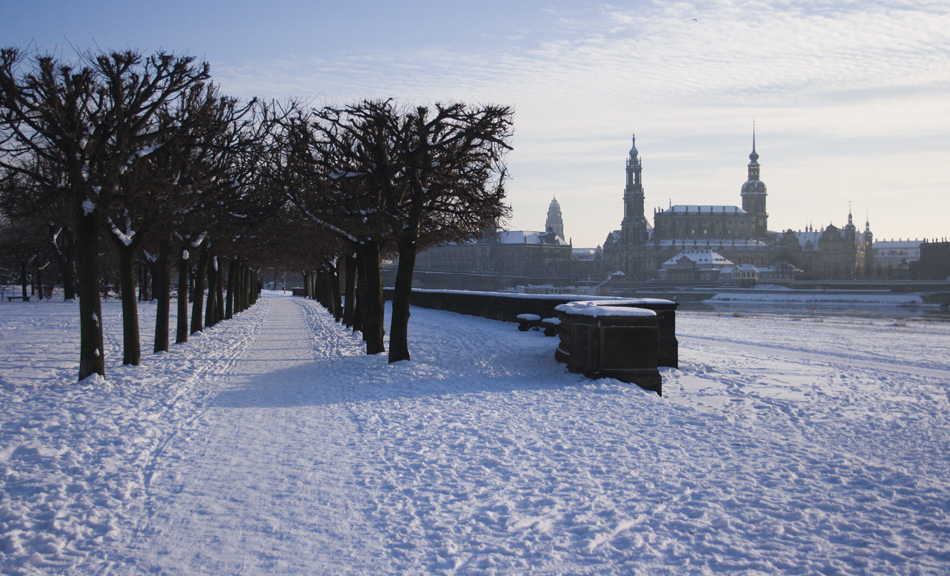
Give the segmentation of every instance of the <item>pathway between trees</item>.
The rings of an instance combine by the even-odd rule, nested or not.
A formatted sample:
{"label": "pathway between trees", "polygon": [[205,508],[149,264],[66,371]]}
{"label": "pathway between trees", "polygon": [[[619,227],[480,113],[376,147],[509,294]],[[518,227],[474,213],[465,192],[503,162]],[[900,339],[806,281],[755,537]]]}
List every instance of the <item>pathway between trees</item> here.
{"label": "pathway between trees", "polygon": [[358,338],[326,318],[321,322],[313,303],[294,299],[273,299],[262,332],[227,374],[213,403],[169,443],[158,456],[149,486],[148,524],[141,529],[134,545],[134,572],[147,568],[185,573],[310,573],[318,566],[327,574],[358,570],[379,542],[362,522],[364,502],[354,501],[352,464],[360,449],[357,431],[340,400],[343,384],[325,364],[328,358],[361,353]]}

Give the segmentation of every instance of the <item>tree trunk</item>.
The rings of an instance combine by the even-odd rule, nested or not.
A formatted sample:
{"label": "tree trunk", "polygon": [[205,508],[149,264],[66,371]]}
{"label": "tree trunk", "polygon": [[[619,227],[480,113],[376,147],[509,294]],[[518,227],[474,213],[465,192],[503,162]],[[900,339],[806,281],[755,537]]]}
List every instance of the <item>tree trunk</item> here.
{"label": "tree trunk", "polygon": [[254,272],[249,265],[244,265],[244,290],[243,299],[241,303],[241,309],[246,310],[251,307],[251,297],[254,281]]}
{"label": "tree trunk", "polygon": [[361,283],[365,284],[364,317],[364,321],[362,329],[368,355],[385,352],[384,335],[384,302],[382,286],[381,257],[379,241],[366,241],[360,248],[360,258],[361,262],[360,273]]}
{"label": "tree trunk", "polygon": [[216,321],[215,317],[217,293],[216,289],[218,268],[216,256],[209,256],[209,261],[207,265],[207,299],[205,311],[205,318],[204,327],[211,327],[215,325]]}
{"label": "tree trunk", "polygon": [[243,272],[242,295],[242,310],[249,308],[251,301],[251,294],[252,272],[249,266],[245,264]]}
{"label": "tree trunk", "polygon": [[136,276],[135,257],[136,249],[112,237],[118,253],[120,281],[120,289],[123,324],[123,365],[139,365],[141,361],[140,337],[137,310]]}
{"label": "tree trunk", "polygon": [[147,258],[139,262],[139,290],[138,297],[139,301],[147,302],[151,300],[150,290],[151,284],[151,273],[150,262]]}
{"label": "tree trunk", "polygon": [[[159,270],[160,264],[158,255],[155,260],[149,263],[150,289],[150,300],[156,300],[161,289],[160,283],[161,281],[161,271]],[[161,251],[161,244],[159,248]]]}
{"label": "tree trunk", "polygon": [[76,248],[80,323],[80,356],[79,377],[80,381],[94,374],[105,376],[103,342],[99,268],[99,250],[101,223],[100,210],[96,208],[88,213],[78,202],[76,206],[77,238]]}
{"label": "tree trunk", "polygon": [[[353,332],[362,332],[362,328],[365,322],[365,311],[364,302],[366,298],[365,291],[365,282],[362,273],[363,268],[361,260],[357,254],[357,272],[354,305],[354,315]],[[362,339],[365,341],[365,337]]]}
{"label": "tree trunk", "polygon": [[187,249],[183,248],[180,256],[178,265],[179,269],[179,276],[177,294],[177,305],[178,311],[177,326],[176,343],[185,343],[188,339],[188,296],[190,279],[189,278],[190,265],[189,258],[189,253]]}
{"label": "tree trunk", "polygon": [[229,262],[228,271],[228,277],[226,299],[226,303],[224,315],[224,319],[233,319],[234,305],[235,287],[237,280],[237,275],[238,263],[237,259],[233,259]]}
{"label": "tree trunk", "polygon": [[327,273],[325,269],[319,269],[314,274],[314,281],[313,279],[315,293],[317,301],[327,310],[330,311],[330,302],[327,296],[328,281],[326,277]]}
{"label": "tree trunk", "polygon": [[198,266],[194,276],[194,293],[192,307],[191,334],[202,332],[203,324],[202,308],[204,303],[204,295],[208,264],[209,250],[206,244],[200,251]]}
{"label": "tree trunk", "polygon": [[340,277],[338,265],[332,262],[328,275],[328,279],[330,283],[329,290],[329,295],[332,307],[332,312],[335,319],[338,322],[342,320],[342,309],[340,285]]}
{"label": "tree trunk", "polygon": [[65,227],[55,229],[51,226],[49,233],[49,240],[51,248],[54,254],[62,276],[62,281],[65,301],[74,300],[76,297],[76,289],[74,265],[74,258],[75,248],[71,231]]}
{"label": "tree trunk", "polygon": [[[233,294],[232,298],[233,302],[232,315],[236,315],[241,312],[240,304],[241,298],[241,292],[243,284],[243,266],[237,258],[231,263],[234,266],[233,287],[230,286],[231,282],[229,280],[229,289]],[[229,279],[231,274],[229,270]]]}
{"label": "tree trunk", "polygon": [[243,311],[247,309],[249,305],[250,283],[250,271],[247,264],[242,264],[241,275],[241,280],[240,284],[241,288],[239,295],[240,295],[240,310]]}
{"label": "tree trunk", "polygon": [[28,261],[24,259],[20,261],[20,273],[21,295],[24,303],[30,295],[28,290],[29,284]]}
{"label": "tree trunk", "polygon": [[38,264],[34,264],[34,280],[36,287],[35,292],[37,293],[37,297],[40,301],[45,297],[42,272],[43,268]]}
{"label": "tree trunk", "polygon": [[239,277],[239,285],[240,289],[237,293],[239,305],[239,311],[243,311],[247,309],[248,305],[248,293],[249,271],[246,263],[242,263],[238,273]]}
{"label": "tree trunk", "polygon": [[343,322],[345,326],[350,327],[354,326],[355,306],[356,270],[356,257],[349,252],[345,258],[345,296],[343,314]]}
{"label": "tree trunk", "polygon": [[402,240],[398,244],[398,250],[399,260],[393,296],[391,325],[390,326],[390,339],[389,362],[397,362],[403,360],[410,360],[408,345],[408,325],[410,314],[410,305],[413,275],[416,255],[415,242]]}
{"label": "tree trunk", "polygon": [[215,324],[224,320],[225,307],[224,298],[223,275],[221,268],[222,259],[216,259],[215,290],[216,294],[214,315],[215,317]]}
{"label": "tree trunk", "polygon": [[167,352],[169,348],[170,288],[171,260],[171,242],[166,236],[160,242],[159,251],[153,276],[155,281],[153,296],[157,297],[157,311],[153,352]]}
{"label": "tree trunk", "polygon": [[71,230],[67,229],[63,232],[66,236],[63,248],[64,259],[63,280],[65,301],[76,300],[78,297],[78,280],[76,268],[76,243]]}

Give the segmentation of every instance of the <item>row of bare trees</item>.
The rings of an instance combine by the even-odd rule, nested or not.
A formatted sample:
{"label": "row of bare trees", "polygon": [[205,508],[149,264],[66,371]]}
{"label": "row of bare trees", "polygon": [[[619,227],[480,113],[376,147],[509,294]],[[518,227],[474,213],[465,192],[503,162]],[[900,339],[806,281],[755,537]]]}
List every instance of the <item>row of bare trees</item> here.
{"label": "row of bare trees", "polygon": [[504,160],[512,130],[511,109],[501,106],[468,106],[460,103],[427,107],[400,107],[392,101],[366,101],[341,108],[329,107],[313,110],[296,110],[282,122],[281,140],[286,147],[282,188],[304,217],[333,233],[349,254],[354,254],[362,292],[356,300],[364,304],[362,329],[369,353],[384,352],[381,259],[386,251],[394,252],[398,259],[390,331],[390,362],[410,359],[407,334],[412,277],[417,252],[441,243],[469,240],[508,216],[504,187],[506,175]]}
{"label": "row of bare trees", "polygon": [[[154,250],[159,317],[156,328],[155,351],[167,350],[170,294],[170,264],[177,246],[180,271],[191,269],[185,262],[192,251],[200,255],[196,280],[192,332],[202,326],[201,302],[207,262],[215,259],[215,251],[241,254],[236,237],[280,205],[256,185],[272,111],[255,101],[242,105],[232,98],[222,96],[210,79],[209,67],[190,58],[161,53],[146,57],[131,51],[81,56],[77,62],[65,62],[51,56],[32,57],[14,49],[0,50],[0,188],[3,209],[10,221],[45,221],[51,236],[63,237],[61,265],[65,298],[78,294],[80,314],[80,379],[105,372],[101,316],[100,256],[104,236],[117,254],[123,317],[123,363],[140,364],[141,354],[136,292],[136,261],[147,244]],[[179,305],[186,301],[187,280],[179,286]],[[179,329],[178,342],[187,339],[188,332]]]}
{"label": "row of bare trees", "polygon": [[[246,308],[256,297],[261,265],[300,269],[307,280],[308,293],[318,297],[341,321],[361,331],[369,354],[384,352],[382,258],[388,254],[399,257],[390,335],[390,361],[409,359],[407,329],[415,253],[436,244],[468,240],[506,218],[504,160],[512,130],[509,107],[464,105],[402,106],[389,100],[315,109],[293,102],[281,105],[239,101],[220,94],[205,63],[165,53],[143,56],[133,51],[81,55],[75,63],[5,48],[0,53],[0,202],[6,230],[20,226],[41,234],[59,271],[65,297],[79,296],[81,341],[79,379],[105,372],[100,293],[102,238],[106,237],[117,260],[123,312],[123,363],[139,364],[141,357],[136,291],[136,266],[146,266],[153,277],[152,297],[158,300],[154,351],[168,351],[172,271],[178,270],[178,342],[186,342],[188,335]],[[191,325],[188,321],[188,286],[192,286]]]}

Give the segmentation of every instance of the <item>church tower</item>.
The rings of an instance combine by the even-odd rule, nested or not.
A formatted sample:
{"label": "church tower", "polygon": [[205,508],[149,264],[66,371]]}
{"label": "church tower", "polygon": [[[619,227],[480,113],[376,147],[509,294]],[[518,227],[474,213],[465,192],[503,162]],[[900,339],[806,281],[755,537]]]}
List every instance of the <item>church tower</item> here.
{"label": "church tower", "polygon": [[555,196],[549,206],[545,227],[545,232],[553,232],[563,241],[565,240],[564,233],[564,229],[561,210]]}
{"label": "church tower", "polygon": [[845,231],[845,238],[849,245],[854,245],[856,242],[856,238],[857,232],[856,227],[853,222],[851,207],[849,202],[848,222],[844,229]]}
{"label": "church tower", "polygon": [[753,147],[748,166],[748,179],[741,188],[742,208],[753,220],[753,237],[761,239],[767,237],[767,224],[768,214],[766,210],[766,204],[767,190],[765,184],[760,179],[760,166],[758,162],[759,155],[755,151],[755,133],[753,129]]}
{"label": "church tower", "polygon": [[633,144],[626,162],[626,184],[624,192],[624,216],[621,229],[621,241],[623,246],[642,246],[648,241],[647,232],[648,226],[644,214],[644,194],[641,179],[642,164],[636,148],[634,134]]}

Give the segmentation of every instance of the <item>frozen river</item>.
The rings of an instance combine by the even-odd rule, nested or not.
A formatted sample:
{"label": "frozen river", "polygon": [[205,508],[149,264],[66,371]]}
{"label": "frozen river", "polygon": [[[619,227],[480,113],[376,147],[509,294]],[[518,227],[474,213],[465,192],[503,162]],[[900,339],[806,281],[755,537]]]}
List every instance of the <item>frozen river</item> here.
{"label": "frozen river", "polygon": [[950,322],[950,309],[932,305],[914,306],[890,306],[874,305],[856,306],[822,305],[813,306],[807,305],[759,303],[682,303],[678,309],[683,313],[700,312],[698,313],[746,314],[764,318],[776,316],[780,317],[789,316],[803,318],[809,317],[822,318],[828,317],[833,318],[875,319],[882,320]]}

